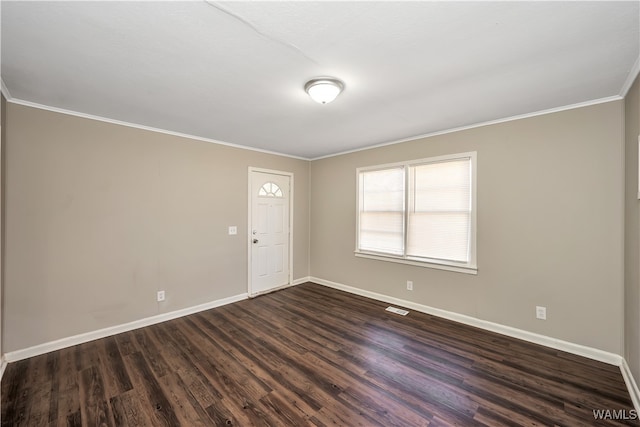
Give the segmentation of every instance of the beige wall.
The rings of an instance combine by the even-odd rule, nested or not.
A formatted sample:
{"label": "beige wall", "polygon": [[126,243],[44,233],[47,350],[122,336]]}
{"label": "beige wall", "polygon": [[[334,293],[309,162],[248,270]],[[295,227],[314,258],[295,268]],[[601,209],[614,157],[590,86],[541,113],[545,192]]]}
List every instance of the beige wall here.
{"label": "beige wall", "polygon": [[[247,289],[247,183],[249,166],[293,172],[295,187],[293,265],[294,279],[308,276],[309,219],[309,162],[187,139],[36,109],[11,103],[7,106],[6,195],[6,240],[4,336],[4,351],[10,352],[54,340],[244,293]],[[162,304],[155,301],[156,290],[165,290],[167,299]],[[238,236],[227,235],[229,225],[238,225]]]}
{"label": "beige wall", "polygon": [[625,351],[624,356],[636,380],[640,380],[640,213],[638,197],[638,135],[640,135],[640,79],[637,78],[627,95],[625,101],[625,170],[626,174],[625,197]]}
{"label": "beige wall", "polygon": [[3,298],[4,288],[4,259],[3,257],[5,252],[4,247],[4,220],[5,216],[4,211],[5,206],[4,199],[5,192],[4,185],[5,180],[4,175],[5,169],[4,165],[5,155],[5,141],[6,119],[6,100],[4,95],[0,95],[0,180],[0,357],[4,355],[3,347],[2,343],[4,338],[3,327],[4,308],[3,307],[4,302]]}
{"label": "beige wall", "polygon": [[[623,347],[623,101],[608,103],[494,125],[333,157],[312,162],[311,253],[311,275],[320,278],[533,332],[619,354]],[[356,213],[355,168],[360,167],[467,151],[478,151],[478,272],[476,276],[354,257]],[[548,321],[535,320],[535,305],[547,306]],[[414,291],[406,291],[406,279],[414,282]]]}
{"label": "beige wall", "polygon": [[[15,350],[246,292],[247,167],[251,166],[288,171],[295,173],[294,279],[310,275],[616,353],[623,351],[623,149],[623,101],[619,101],[525,119],[310,162],[217,145],[45,111],[7,103],[6,194],[4,352]],[[353,254],[355,234],[355,171],[357,167],[473,150],[478,151],[478,276],[357,258]],[[548,306],[548,321],[535,320],[534,305]],[[155,291],[165,289],[167,302],[155,303]],[[227,236],[228,225],[238,225],[239,236]],[[414,292],[405,291],[405,280],[414,280]]]}

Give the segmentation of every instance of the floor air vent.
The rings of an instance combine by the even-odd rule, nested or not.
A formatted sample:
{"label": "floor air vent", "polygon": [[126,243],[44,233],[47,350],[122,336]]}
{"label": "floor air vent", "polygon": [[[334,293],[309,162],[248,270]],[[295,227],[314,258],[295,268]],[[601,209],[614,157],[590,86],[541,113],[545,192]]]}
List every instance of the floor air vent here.
{"label": "floor air vent", "polygon": [[394,307],[390,306],[385,309],[385,310],[397,314],[404,316],[406,316],[409,312],[409,311],[401,309]]}

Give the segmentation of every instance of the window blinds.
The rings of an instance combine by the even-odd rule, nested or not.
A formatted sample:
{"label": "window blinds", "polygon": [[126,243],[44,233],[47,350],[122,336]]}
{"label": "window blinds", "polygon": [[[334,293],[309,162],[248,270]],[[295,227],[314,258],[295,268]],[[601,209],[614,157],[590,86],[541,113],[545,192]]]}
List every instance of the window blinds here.
{"label": "window blinds", "polygon": [[471,225],[471,159],[454,160],[413,166],[409,168],[409,191],[407,239],[406,256],[462,262],[468,262]]}
{"label": "window blinds", "polygon": [[411,259],[469,263],[472,226],[472,158],[464,157],[424,163],[410,164],[383,169],[359,171],[359,211],[358,250],[392,255]]}
{"label": "window blinds", "polygon": [[404,255],[404,212],[405,198],[404,184],[405,180],[403,167],[389,169],[360,172],[359,227],[359,250],[378,252],[400,255]]}

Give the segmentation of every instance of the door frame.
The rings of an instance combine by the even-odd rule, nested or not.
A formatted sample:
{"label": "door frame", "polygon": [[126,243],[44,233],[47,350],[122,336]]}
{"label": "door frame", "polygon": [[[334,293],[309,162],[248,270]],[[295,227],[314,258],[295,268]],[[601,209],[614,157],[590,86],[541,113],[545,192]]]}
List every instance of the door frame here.
{"label": "door frame", "polygon": [[[294,207],[294,173],[288,172],[248,166],[248,206],[247,229],[247,235],[248,263],[247,267],[248,271],[247,280],[247,294],[249,298],[253,297],[287,287],[293,285],[293,239]],[[289,254],[289,264],[288,283],[263,292],[256,293],[252,293],[252,207],[253,203],[252,176],[254,172],[285,176],[289,178],[289,196],[288,200],[289,206],[289,246],[288,250]]]}

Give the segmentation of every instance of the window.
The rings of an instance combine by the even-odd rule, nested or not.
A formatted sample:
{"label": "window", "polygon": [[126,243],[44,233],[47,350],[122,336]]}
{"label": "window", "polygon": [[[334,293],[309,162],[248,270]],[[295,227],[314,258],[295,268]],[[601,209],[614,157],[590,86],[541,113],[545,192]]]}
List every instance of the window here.
{"label": "window", "polygon": [[271,197],[282,198],[283,196],[282,190],[280,188],[276,183],[270,182],[266,182],[260,189],[258,193],[259,197]]}
{"label": "window", "polygon": [[358,206],[356,256],[365,257],[447,269],[475,274],[477,270],[475,255],[475,186],[476,153],[473,152],[368,168],[357,169],[358,185]]}

